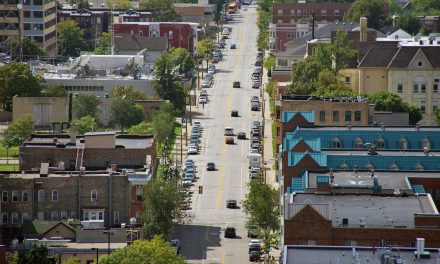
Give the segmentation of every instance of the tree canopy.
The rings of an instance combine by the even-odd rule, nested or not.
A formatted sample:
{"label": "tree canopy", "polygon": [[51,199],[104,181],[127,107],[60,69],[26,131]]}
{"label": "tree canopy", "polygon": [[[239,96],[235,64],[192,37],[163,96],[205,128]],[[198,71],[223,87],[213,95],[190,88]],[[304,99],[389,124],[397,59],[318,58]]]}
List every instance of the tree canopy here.
{"label": "tree canopy", "polygon": [[146,2],[142,2],[140,5],[140,9],[145,10],[151,11],[156,21],[165,21],[169,22],[176,21],[181,21],[181,15],[176,13],[174,10],[173,5],[174,0],[150,0]]}
{"label": "tree canopy", "polygon": [[111,97],[116,98],[122,99],[126,98],[132,100],[147,100],[147,96],[141,91],[132,86],[128,85],[129,86],[121,86],[119,85],[117,86],[111,90]]}
{"label": "tree canopy", "polygon": [[128,129],[127,128],[127,133],[130,134],[145,134],[143,135],[153,134],[155,131],[152,125],[152,123],[143,121],[143,122],[140,123],[136,125],[134,125]]}
{"label": "tree canopy", "polygon": [[43,94],[47,97],[66,97],[69,95],[63,85],[50,85],[49,86],[45,86],[42,91]]}
{"label": "tree canopy", "polygon": [[400,16],[397,21],[397,27],[400,28],[410,34],[413,35],[417,34],[420,31],[421,27],[421,23],[417,16],[414,16],[416,15],[409,13],[407,13]]}
{"label": "tree canopy", "polygon": [[116,263],[123,264],[130,264],[134,263],[139,264],[149,264],[153,263],[158,264],[182,264],[186,263],[184,259],[181,255],[177,255],[175,250],[163,237],[159,236],[155,236],[150,241],[144,240],[139,240],[135,241],[132,245],[118,249],[114,251],[108,256],[103,256],[99,258],[99,263],[106,264],[112,264]]}
{"label": "tree canopy", "polygon": [[11,123],[12,124],[5,130],[4,135],[3,145],[8,149],[12,147],[16,147],[20,146],[28,139],[32,132],[34,125],[34,120],[30,115],[26,115]]}
{"label": "tree canopy", "polygon": [[174,113],[173,105],[169,103],[165,103],[161,105],[160,109],[154,112],[152,123],[152,127],[155,133],[159,147],[164,144],[167,148],[168,146],[167,142],[174,137],[174,133],[176,125]]}
{"label": "tree canopy", "polygon": [[[29,59],[33,59],[40,56],[46,56],[47,54],[44,50],[39,47],[37,42],[32,40],[28,37],[27,38],[26,36],[22,38],[22,48],[23,56],[24,60]],[[7,40],[6,43],[7,46],[12,47],[11,52],[11,56],[14,57],[19,57],[20,54],[18,37],[12,37]]]}
{"label": "tree canopy", "polygon": [[80,135],[84,135],[86,132],[90,132],[95,131],[98,129],[98,125],[94,117],[87,115],[88,116],[84,116],[79,119],[73,121],[73,122],[76,126],[78,134]]}
{"label": "tree canopy", "polygon": [[197,53],[199,58],[204,58],[208,57],[215,51],[216,47],[216,46],[213,40],[211,39],[206,38],[202,40],[197,42]]}
{"label": "tree canopy", "polygon": [[179,74],[183,74],[187,77],[191,76],[193,71],[195,67],[192,55],[184,48],[175,48],[171,50],[171,58],[174,64],[175,65],[179,67]]}
{"label": "tree canopy", "polygon": [[98,41],[98,45],[95,50],[95,54],[102,55],[107,55],[111,54],[112,50],[112,33],[110,32],[103,32],[98,38],[97,43]]}
{"label": "tree canopy", "polygon": [[79,119],[85,116],[91,116],[95,118],[96,119],[98,119],[99,115],[100,112],[98,107],[101,103],[99,99],[95,96],[94,95],[80,94],[76,99],[75,97],[74,106],[74,110],[76,118]]}
{"label": "tree canopy", "polygon": [[386,9],[387,2],[384,0],[356,0],[348,11],[346,16],[349,20],[354,22],[359,23],[360,17],[367,17],[368,21],[368,27],[373,28],[379,30],[383,26],[384,26],[387,18],[384,13]]}
{"label": "tree canopy", "polygon": [[59,54],[66,56],[71,56],[75,57],[80,55],[81,51],[85,49],[84,34],[84,30],[79,28],[75,21],[70,20],[68,21],[57,22],[57,37],[59,41]]}
{"label": "tree canopy", "polygon": [[19,251],[10,263],[13,264],[29,264],[34,263],[43,264],[47,264],[51,263],[47,256],[48,252],[48,250],[46,246],[40,245],[42,246],[34,246],[30,252],[26,253]]}
{"label": "tree canopy", "polygon": [[41,84],[43,80],[42,77],[33,74],[30,69],[28,65],[15,62],[12,62],[0,67],[0,110],[12,111],[12,99],[15,95],[22,96],[39,96],[41,92]]}
{"label": "tree canopy", "polygon": [[115,126],[120,128],[123,133],[124,129],[132,126],[138,124],[143,121],[145,117],[144,110],[142,106],[134,102],[134,100],[130,98],[113,98],[112,103],[110,109],[110,119],[112,120],[109,122]]}

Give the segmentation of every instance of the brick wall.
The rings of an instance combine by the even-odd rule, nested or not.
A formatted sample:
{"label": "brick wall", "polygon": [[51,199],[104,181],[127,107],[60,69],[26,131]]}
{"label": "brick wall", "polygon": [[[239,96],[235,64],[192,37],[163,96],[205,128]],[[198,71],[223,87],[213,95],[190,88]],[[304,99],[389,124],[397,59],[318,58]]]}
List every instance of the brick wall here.
{"label": "brick wall", "polygon": [[284,191],[283,193],[287,192],[287,188],[291,185],[292,178],[301,176],[301,173],[305,170],[317,170],[322,169],[311,157],[307,155],[295,166],[288,166],[287,152],[282,152],[284,153],[281,153],[283,159],[282,163],[283,165],[282,172],[284,179]]}

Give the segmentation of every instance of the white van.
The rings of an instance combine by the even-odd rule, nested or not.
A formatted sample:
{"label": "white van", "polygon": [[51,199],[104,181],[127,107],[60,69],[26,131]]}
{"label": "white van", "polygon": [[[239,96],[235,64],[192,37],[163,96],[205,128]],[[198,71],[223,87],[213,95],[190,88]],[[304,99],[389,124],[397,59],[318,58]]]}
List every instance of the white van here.
{"label": "white van", "polygon": [[230,127],[226,127],[224,131],[224,135],[227,136],[233,136],[233,128]]}

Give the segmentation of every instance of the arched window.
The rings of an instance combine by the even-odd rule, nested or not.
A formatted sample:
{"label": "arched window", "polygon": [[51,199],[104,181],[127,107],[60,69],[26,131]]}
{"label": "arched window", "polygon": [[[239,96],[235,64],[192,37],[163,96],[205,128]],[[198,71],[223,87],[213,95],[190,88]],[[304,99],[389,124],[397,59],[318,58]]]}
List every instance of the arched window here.
{"label": "arched window", "polygon": [[420,162],[419,162],[415,165],[415,169],[421,171],[425,170],[424,169],[424,165]]}
{"label": "arched window", "polygon": [[377,139],[376,144],[377,149],[384,149],[385,147],[385,139],[381,136]]}
{"label": "arched window", "polygon": [[408,149],[408,142],[406,138],[402,137],[401,139],[400,137],[399,144],[399,149],[403,149],[404,150]]}
{"label": "arched window", "polygon": [[397,163],[395,162],[397,161],[393,161],[393,162],[390,167],[390,170],[395,171],[399,170],[399,167]]}
{"label": "arched window", "polygon": [[427,82],[425,77],[421,76],[418,76],[414,78],[413,83],[413,92],[416,93],[424,93],[426,92]]}
{"label": "arched window", "polygon": [[340,164],[339,168],[340,166],[340,169],[349,169],[350,168],[349,164],[345,161],[344,161]]}
{"label": "arched window", "polygon": [[366,169],[369,170],[374,170],[374,164],[373,166],[372,162],[368,161],[365,166]]}
{"label": "arched window", "polygon": [[422,146],[422,149],[430,150],[431,148],[431,143],[429,139],[430,138],[424,137],[426,138],[423,138],[421,142]]}
{"label": "arched window", "polygon": [[353,144],[355,149],[363,149],[364,145],[364,143],[362,139],[363,138],[358,137],[354,140]]}
{"label": "arched window", "polygon": [[342,144],[340,139],[337,137],[335,137],[331,142],[331,144],[332,148],[336,149],[340,149]]}

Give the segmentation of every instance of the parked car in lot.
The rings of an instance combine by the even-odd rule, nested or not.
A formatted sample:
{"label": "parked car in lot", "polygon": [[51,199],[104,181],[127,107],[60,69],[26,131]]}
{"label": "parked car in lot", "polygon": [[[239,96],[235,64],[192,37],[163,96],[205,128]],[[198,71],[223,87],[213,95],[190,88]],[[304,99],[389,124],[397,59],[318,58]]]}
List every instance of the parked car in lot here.
{"label": "parked car in lot", "polygon": [[228,226],[229,227],[226,227],[224,236],[226,237],[224,238],[235,238],[236,236],[236,229],[234,227]]}
{"label": "parked car in lot", "polygon": [[246,133],[244,132],[240,132],[237,134],[237,138],[240,139],[246,139]]}
{"label": "parked car in lot", "polygon": [[240,82],[238,81],[234,81],[233,84],[233,88],[240,88]]}
{"label": "parked car in lot", "polygon": [[226,203],[226,207],[229,208],[233,208],[231,209],[237,208],[237,201],[235,200],[227,200]]}

